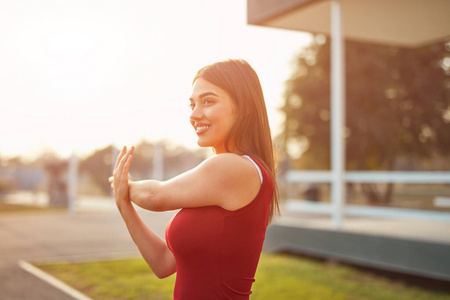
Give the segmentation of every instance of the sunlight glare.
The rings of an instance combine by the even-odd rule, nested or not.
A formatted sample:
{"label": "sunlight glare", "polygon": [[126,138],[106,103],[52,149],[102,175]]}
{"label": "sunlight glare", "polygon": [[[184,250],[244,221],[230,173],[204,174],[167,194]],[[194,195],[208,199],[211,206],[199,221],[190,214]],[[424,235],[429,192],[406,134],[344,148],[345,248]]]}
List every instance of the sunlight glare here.
{"label": "sunlight glare", "polygon": [[169,140],[191,147],[196,147],[196,137],[189,123],[189,111],[187,105],[192,79],[198,69],[209,63],[227,58],[244,58],[253,66],[260,77],[267,103],[270,123],[276,133],[281,119],[276,109],[280,104],[284,80],[289,76],[288,62],[292,53],[307,42],[306,34],[247,26],[245,2],[236,0],[228,1],[197,0],[164,2],[146,1],[65,1],[35,2],[31,0],[4,2],[4,8],[0,13],[0,63],[3,67],[0,73],[2,108],[0,115],[0,126],[8,129],[1,132],[0,153],[8,155],[37,153],[40,146],[51,147],[64,156],[77,152],[85,153],[101,146],[132,144],[142,140]]}

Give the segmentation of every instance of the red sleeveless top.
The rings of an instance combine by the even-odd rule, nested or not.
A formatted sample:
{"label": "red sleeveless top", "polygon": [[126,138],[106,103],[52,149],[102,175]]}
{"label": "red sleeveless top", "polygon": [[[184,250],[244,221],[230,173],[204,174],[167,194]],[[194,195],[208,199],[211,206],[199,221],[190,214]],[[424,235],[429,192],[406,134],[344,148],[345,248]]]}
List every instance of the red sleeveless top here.
{"label": "red sleeveless top", "polygon": [[262,248],[268,223],[268,216],[274,188],[271,178],[266,170],[260,163],[253,159],[257,163],[261,170],[263,180],[259,191],[254,200],[242,208],[235,211],[229,211],[218,206],[214,206],[194,208],[186,208],[179,211],[168,224],[166,230],[166,241],[176,260],[177,272],[173,299],[179,300],[248,299],[251,292],[251,288]]}

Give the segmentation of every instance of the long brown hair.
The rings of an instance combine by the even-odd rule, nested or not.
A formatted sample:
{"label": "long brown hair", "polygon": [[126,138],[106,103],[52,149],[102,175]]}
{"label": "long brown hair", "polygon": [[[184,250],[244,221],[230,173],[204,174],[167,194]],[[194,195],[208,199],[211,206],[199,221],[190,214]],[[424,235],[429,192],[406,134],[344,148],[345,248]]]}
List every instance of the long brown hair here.
{"label": "long brown hair", "polygon": [[230,153],[229,146],[230,137],[233,137],[237,151],[254,157],[260,161],[269,173],[274,184],[274,195],[271,204],[269,214],[269,224],[274,214],[279,212],[279,206],[278,202],[279,198],[278,187],[276,181],[275,163],[271,136],[267,113],[263,94],[260,82],[256,73],[253,69],[245,60],[239,59],[231,59],[207,65],[198,71],[193,81],[194,83],[199,77],[217,86],[227,92],[237,106],[237,117],[233,126],[227,136],[225,142],[225,150]]}

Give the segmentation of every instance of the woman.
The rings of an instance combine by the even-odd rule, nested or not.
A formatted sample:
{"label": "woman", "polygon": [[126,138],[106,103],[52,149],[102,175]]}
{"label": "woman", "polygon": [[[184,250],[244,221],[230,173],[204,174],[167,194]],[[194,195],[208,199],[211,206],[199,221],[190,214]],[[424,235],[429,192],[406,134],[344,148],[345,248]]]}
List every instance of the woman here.
{"label": "woman", "polygon": [[[112,181],[116,203],[132,237],[149,266],[158,277],[162,278],[177,272],[173,299],[248,299],[262,248],[267,225],[278,210],[278,198],[272,145],[267,115],[262,90],[257,75],[245,60],[225,60],[200,69],[194,79],[192,93],[189,100],[192,111],[190,121],[198,137],[198,144],[202,147],[212,147],[215,154],[195,168],[172,179],[164,182],[150,180],[133,182],[129,179],[128,172],[132,159],[133,147],[128,151],[125,146],[117,160]],[[166,229],[166,242],[144,224],[132,206],[131,201],[143,208],[154,211],[181,209],[169,223]]]}

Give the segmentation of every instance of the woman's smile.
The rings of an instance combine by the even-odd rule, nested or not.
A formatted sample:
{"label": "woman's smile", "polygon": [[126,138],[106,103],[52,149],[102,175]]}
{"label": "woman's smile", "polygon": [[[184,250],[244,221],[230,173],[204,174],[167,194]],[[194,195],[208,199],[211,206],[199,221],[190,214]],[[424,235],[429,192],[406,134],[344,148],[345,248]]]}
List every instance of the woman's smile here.
{"label": "woman's smile", "polygon": [[196,130],[196,134],[199,135],[203,134],[212,126],[202,125],[197,126],[196,124],[195,128]]}

